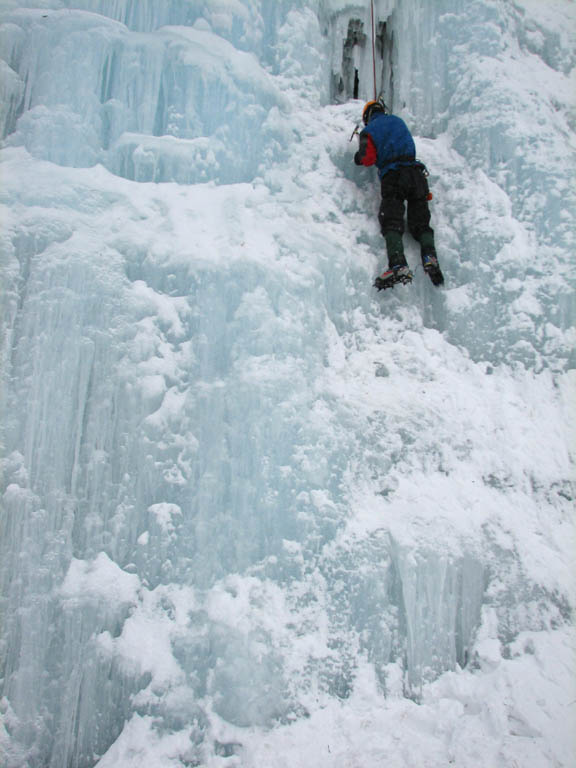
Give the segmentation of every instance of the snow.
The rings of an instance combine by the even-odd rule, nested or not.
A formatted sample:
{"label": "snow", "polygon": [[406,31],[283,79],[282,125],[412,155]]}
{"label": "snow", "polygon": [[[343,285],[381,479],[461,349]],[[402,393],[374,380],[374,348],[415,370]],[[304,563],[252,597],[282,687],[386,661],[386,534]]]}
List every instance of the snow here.
{"label": "snow", "polygon": [[107,556],[105,552],[100,552],[93,562],[72,559],[67,573],[61,588],[62,595],[67,598],[84,598],[91,597],[112,603],[130,603],[134,602],[139,584],[139,580],[136,575],[126,573]]}
{"label": "snow", "polygon": [[405,235],[407,257],[416,274],[412,285],[377,294],[370,285],[386,260],[377,221],[378,189],[375,174],[354,165],[350,136],[373,85],[369,46],[353,48],[361,99],[338,87],[349,20],[369,21],[369,2],[276,3],[245,1],[12,0],[4,3],[0,31],[2,126],[1,175],[2,441],[0,755],[8,768],[235,766],[457,768],[568,768],[575,752],[574,438],[576,434],[574,351],[574,2],[375,1],[377,21],[386,21],[387,53],[378,72],[387,102],[414,129],[419,158],[430,168],[433,223],[446,286],[435,290],[420,269],[417,245]]}

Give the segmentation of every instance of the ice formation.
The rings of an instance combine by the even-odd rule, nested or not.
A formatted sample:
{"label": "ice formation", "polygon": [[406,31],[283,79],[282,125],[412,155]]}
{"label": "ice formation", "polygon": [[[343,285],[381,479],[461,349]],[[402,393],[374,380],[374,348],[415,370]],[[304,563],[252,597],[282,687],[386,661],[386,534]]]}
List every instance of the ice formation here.
{"label": "ice formation", "polygon": [[[433,222],[447,285],[439,292],[418,271],[413,286],[376,296],[370,285],[385,256],[377,223],[378,189],[374,175],[353,165],[350,134],[373,90],[369,0],[3,0],[0,33],[2,344],[1,698],[0,753],[7,768],[307,767],[385,766],[389,768],[568,767],[573,753],[573,502],[574,291],[573,287],[576,12],[572,0],[375,0],[376,82],[389,106],[407,121],[431,174]],[[416,267],[417,247],[406,237],[408,259]]]}

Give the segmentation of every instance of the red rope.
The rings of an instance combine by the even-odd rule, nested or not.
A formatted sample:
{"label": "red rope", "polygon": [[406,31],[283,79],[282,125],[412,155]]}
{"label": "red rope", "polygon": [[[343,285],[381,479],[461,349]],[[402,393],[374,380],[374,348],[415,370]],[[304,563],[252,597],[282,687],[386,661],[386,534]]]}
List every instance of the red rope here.
{"label": "red rope", "polygon": [[374,4],[373,0],[371,0],[371,21],[372,43],[373,74],[374,90],[374,100],[378,99],[377,98],[376,70],[375,49],[375,33],[374,10]]}

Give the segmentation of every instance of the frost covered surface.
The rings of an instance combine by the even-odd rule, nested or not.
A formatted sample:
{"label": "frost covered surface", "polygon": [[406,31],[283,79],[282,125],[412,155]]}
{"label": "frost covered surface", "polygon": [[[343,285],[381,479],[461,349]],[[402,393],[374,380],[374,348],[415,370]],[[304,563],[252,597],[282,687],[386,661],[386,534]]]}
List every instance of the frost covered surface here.
{"label": "frost covered surface", "polygon": [[359,71],[360,99],[372,97],[369,45],[344,46],[351,19],[368,30],[369,3],[323,2],[95,0],[4,2],[0,29],[2,150],[2,520],[0,550],[2,597],[0,754],[8,768],[238,766],[249,768],[373,766],[568,767],[574,753],[573,517],[574,361],[574,2],[376,1],[385,53],[378,64],[385,99],[415,130],[419,156],[430,168],[437,244],[448,284],[440,292],[423,279],[415,244],[405,237],[414,285],[376,296],[369,285],[385,257],[377,224],[378,190],[374,175],[353,165],[349,137],[363,104],[350,98],[350,72]]}

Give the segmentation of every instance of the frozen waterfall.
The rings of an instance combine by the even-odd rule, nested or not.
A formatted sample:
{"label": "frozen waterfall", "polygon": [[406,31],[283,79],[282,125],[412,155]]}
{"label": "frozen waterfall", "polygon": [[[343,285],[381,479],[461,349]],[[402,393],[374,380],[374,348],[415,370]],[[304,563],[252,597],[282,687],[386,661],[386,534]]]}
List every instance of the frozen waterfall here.
{"label": "frozen waterfall", "polygon": [[[354,165],[351,134],[373,89],[370,0],[3,0],[0,4],[1,263],[0,757],[5,768],[374,768],[479,768],[568,768],[575,749],[574,605],[574,326],[576,5],[570,0],[374,0],[374,44],[377,85],[390,108],[406,120],[431,175],[433,225],[447,286],[438,291],[417,268],[413,285],[378,294],[370,286],[384,259],[376,176]],[[417,245],[405,235],[408,260],[416,269]]]}

